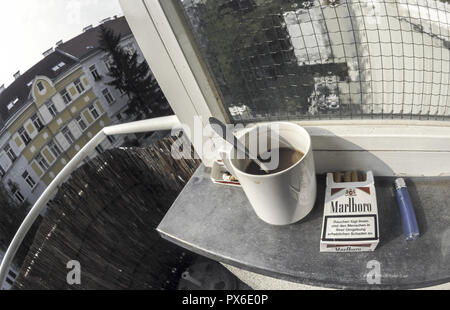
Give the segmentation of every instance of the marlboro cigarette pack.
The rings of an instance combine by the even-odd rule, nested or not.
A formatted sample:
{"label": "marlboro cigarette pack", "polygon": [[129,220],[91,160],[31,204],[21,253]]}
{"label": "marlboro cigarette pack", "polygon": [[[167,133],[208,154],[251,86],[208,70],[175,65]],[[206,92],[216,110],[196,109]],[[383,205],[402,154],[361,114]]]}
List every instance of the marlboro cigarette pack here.
{"label": "marlboro cigarette pack", "polygon": [[320,252],[350,252],[373,251],[376,247],[379,241],[379,230],[377,205],[373,173],[369,171],[358,178],[356,171],[356,177],[351,178],[353,182],[348,178],[341,181],[341,176],[331,173],[327,173],[323,220],[320,244]]}

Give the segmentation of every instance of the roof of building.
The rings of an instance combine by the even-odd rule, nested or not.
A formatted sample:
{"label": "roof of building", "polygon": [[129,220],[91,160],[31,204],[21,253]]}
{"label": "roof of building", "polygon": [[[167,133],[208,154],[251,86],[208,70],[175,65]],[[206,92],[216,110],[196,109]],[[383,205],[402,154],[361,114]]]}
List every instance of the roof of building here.
{"label": "roof of building", "polygon": [[119,34],[123,37],[128,35],[132,33],[127,22],[126,21],[125,17],[114,17],[110,20],[104,22],[100,25],[89,29],[84,31],[84,32],[68,41],[61,44],[56,48],[74,56],[79,59],[83,59],[93,54],[99,50],[99,41],[100,29],[101,25],[111,29],[117,34]]}
{"label": "roof of building", "polygon": [[[103,25],[111,29],[116,33],[120,33],[122,37],[126,36],[132,33],[124,17],[113,17],[112,19],[104,21],[101,25],[84,31],[84,32],[68,41],[57,46],[54,52],[52,52],[20,76],[5,89],[0,94],[0,130],[10,118],[26,104],[30,91],[30,86],[26,85],[38,75],[44,75],[51,79],[55,79],[58,76],[72,67],[78,62],[76,59],[84,59],[99,50],[99,42],[100,26]],[[66,64],[54,72],[53,68],[62,62]],[[13,107],[9,109],[7,106],[16,101]]]}
{"label": "roof of building", "polygon": [[[54,79],[61,74],[65,72],[78,62],[78,61],[73,58],[58,51],[55,51],[45,57],[12,82],[11,84],[0,93],[0,128],[2,128],[9,119],[26,104],[30,93],[31,86],[29,83],[33,81],[36,76],[43,75],[51,79]],[[53,68],[61,63],[65,63],[58,69],[53,71]],[[16,101],[12,108],[8,108],[9,104]]]}

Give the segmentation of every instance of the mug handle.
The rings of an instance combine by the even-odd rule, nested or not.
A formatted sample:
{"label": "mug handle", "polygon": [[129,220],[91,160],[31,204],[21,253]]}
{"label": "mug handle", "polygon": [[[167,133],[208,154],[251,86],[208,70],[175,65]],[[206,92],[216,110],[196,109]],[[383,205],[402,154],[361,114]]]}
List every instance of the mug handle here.
{"label": "mug handle", "polygon": [[229,154],[232,148],[231,144],[230,147],[224,147],[220,149],[219,150],[219,154],[225,167],[228,171],[230,173],[235,177],[237,178],[236,174],[232,166],[230,161]]}

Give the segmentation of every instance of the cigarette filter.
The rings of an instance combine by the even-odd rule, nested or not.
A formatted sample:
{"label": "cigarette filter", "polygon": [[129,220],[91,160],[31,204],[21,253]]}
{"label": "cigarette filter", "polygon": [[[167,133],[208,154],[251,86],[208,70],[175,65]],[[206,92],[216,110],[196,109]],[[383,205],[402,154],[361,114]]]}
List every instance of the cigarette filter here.
{"label": "cigarette filter", "polygon": [[406,240],[411,240],[416,239],[419,235],[419,231],[417,222],[416,218],[409,193],[407,189],[406,184],[403,178],[397,178],[395,181],[396,196],[401,215],[401,219]]}

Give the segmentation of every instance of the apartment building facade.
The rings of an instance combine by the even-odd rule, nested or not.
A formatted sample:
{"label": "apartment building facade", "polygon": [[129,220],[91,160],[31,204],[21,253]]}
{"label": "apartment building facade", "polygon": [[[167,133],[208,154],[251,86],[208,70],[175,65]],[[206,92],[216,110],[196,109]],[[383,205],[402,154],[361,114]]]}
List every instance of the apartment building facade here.
{"label": "apartment building facade", "polygon": [[[121,45],[132,52],[137,50],[142,55],[123,16],[102,20],[97,27],[87,26],[80,35],[66,42],[59,41],[55,46],[44,53],[44,58],[24,74],[16,73],[14,82],[6,88],[1,88],[0,98],[0,177],[2,182],[12,193],[19,203],[26,200],[32,205],[59,172],[92,137],[106,125],[129,121],[125,112],[128,100],[127,96],[107,84],[112,79],[107,75],[110,61],[106,55],[99,47],[100,24],[122,35]],[[124,137],[108,137],[90,157],[94,157],[108,148],[119,146],[124,142]]]}

